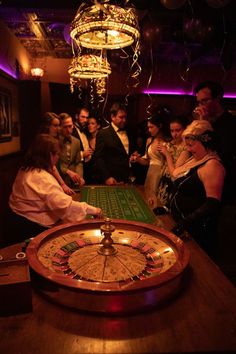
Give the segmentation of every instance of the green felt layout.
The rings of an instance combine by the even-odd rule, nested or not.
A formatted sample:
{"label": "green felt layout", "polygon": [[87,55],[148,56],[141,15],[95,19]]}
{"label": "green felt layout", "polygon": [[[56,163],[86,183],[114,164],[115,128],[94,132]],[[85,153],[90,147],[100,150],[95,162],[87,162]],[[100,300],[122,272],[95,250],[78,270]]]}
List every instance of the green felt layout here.
{"label": "green felt layout", "polygon": [[151,224],[155,223],[155,217],[153,213],[137,191],[134,187],[92,186],[87,186],[82,188],[81,193],[81,201],[84,201],[94,206],[102,208],[104,216],[109,218],[122,219],[134,221],[138,221]]}

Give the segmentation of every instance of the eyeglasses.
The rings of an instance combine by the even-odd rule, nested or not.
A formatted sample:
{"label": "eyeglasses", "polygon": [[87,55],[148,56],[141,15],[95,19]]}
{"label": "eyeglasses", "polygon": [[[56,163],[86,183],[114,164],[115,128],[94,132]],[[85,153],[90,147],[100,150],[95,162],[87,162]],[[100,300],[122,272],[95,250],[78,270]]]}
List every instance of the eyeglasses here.
{"label": "eyeglasses", "polygon": [[198,101],[197,100],[197,105],[205,105],[209,103],[211,100],[212,102],[212,98],[206,98],[202,99]]}

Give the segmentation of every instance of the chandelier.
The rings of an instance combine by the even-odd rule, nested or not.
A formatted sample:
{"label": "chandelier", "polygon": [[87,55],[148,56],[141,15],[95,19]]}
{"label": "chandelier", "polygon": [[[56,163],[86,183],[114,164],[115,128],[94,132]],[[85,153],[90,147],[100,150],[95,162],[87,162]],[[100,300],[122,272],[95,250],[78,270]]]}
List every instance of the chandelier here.
{"label": "chandelier", "polygon": [[137,17],[135,10],[136,9],[130,8],[125,9],[115,5],[105,4],[96,4],[81,10],[82,4],[71,24],[71,30],[70,35],[77,45],[87,48],[96,49],[116,49],[123,48],[130,45],[135,41],[139,39],[140,36]]}
{"label": "chandelier", "polygon": [[68,71],[69,75],[75,79],[85,79],[100,78],[107,77],[111,72],[110,64],[108,62],[106,58],[92,54],[85,54],[85,55],[74,57],[70,66],[69,67]]}
{"label": "chandelier", "polygon": [[71,91],[73,92],[74,85],[78,85],[80,79],[95,79],[95,80],[104,78],[108,77],[111,72],[110,64],[108,63],[107,58],[101,55],[100,56],[92,54],[83,54],[85,55],[78,56],[73,58],[71,64],[68,69],[68,72],[70,77]]}

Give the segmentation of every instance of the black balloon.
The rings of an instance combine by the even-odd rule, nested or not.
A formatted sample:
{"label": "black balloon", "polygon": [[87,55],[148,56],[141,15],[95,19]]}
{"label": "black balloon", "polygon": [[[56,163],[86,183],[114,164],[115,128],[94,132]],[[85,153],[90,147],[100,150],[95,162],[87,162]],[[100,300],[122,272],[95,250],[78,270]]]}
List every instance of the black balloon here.
{"label": "black balloon", "polygon": [[200,42],[204,42],[208,41],[211,37],[213,33],[213,29],[212,25],[208,24],[209,25],[203,25],[202,21],[198,18],[187,18],[189,19],[185,19],[183,27],[184,34],[190,39],[194,41]]}
{"label": "black balloon", "polygon": [[160,0],[161,4],[167,8],[173,10],[178,8],[184,5],[186,1],[187,0]]}
{"label": "black balloon", "polygon": [[143,39],[149,41],[153,43],[154,41],[158,41],[160,40],[161,32],[160,27],[157,26],[150,23],[148,23],[143,26],[142,35]]}
{"label": "black balloon", "polygon": [[199,37],[201,37],[202,28],[203,28],[201,20],[198,18],[189,18],[184,21],[184,32],[187,37],[193,40],[199,40]]}
{"label": "black balloon", "polygon": [[214,8],[221,8],[227,5],[230,1],[231,0],[207,0],[208,5]]}

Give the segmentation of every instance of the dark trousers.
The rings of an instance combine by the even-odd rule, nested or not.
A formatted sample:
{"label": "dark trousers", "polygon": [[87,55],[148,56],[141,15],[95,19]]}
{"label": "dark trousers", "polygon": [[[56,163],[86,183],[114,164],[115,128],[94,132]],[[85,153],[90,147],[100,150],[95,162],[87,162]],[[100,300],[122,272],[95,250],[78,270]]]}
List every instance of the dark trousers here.
{"label": "dark trousers", "polygon": [[36,236],[42,232],[49,229],[32,221],[26,218],[15,213],[11,210],[9,210],[7,232],[9,234],[4,237],[8,244],[13,244],[19,242],[21,242],[32,237]]}

